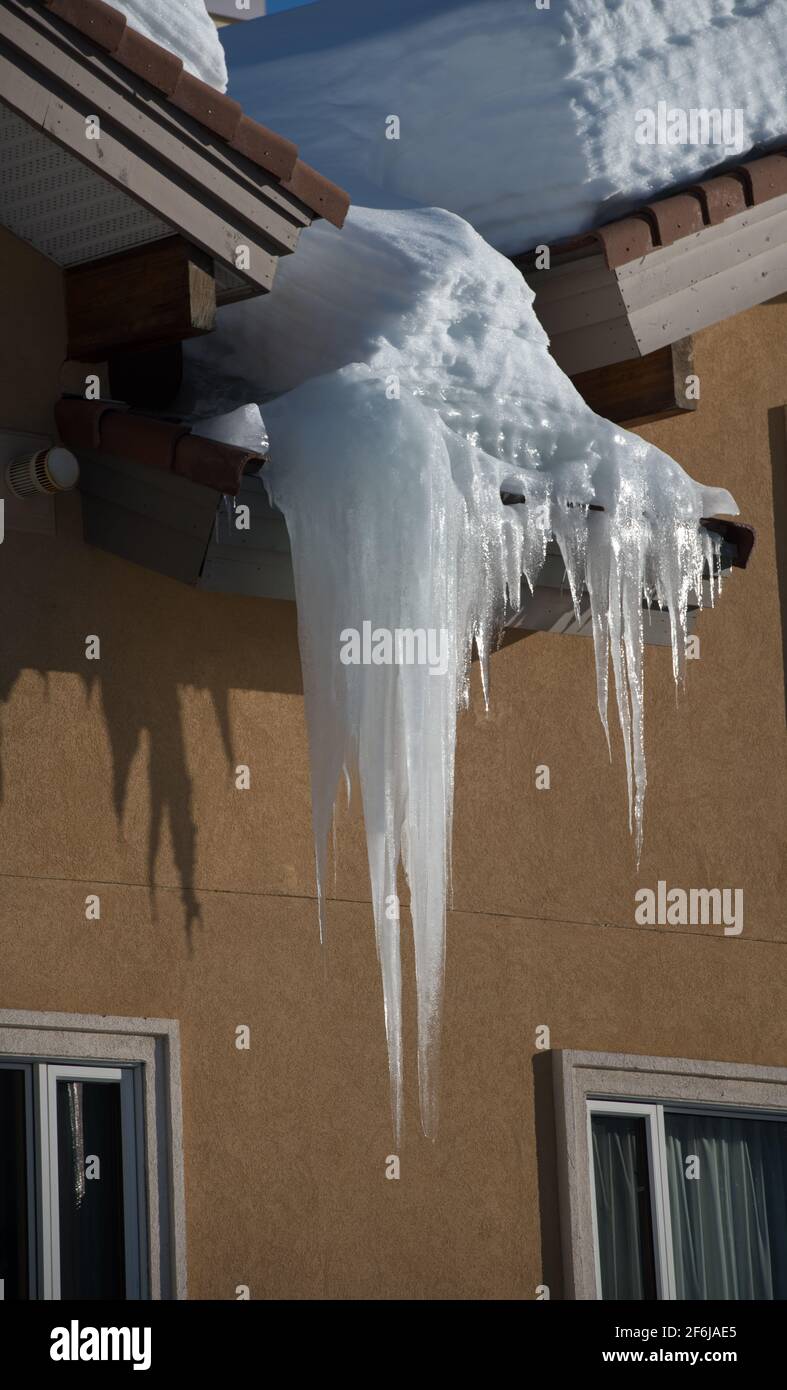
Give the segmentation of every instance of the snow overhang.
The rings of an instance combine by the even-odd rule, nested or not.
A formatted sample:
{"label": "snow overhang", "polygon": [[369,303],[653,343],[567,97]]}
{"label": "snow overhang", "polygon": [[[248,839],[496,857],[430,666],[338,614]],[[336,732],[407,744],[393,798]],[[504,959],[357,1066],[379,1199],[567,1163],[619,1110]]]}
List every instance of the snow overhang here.
{"label": "snow overhang", "polygon": [[[210,591],[294,601],[295,591],[289,537],[283,515],[270,504],[260,473],[267,456],[199,436],[199,425],[141,415],[113,402],[69,398],[59,402],[56,412],[60,438],[79,458],[85,541],[185,583]],[[591,635],[589,606],[585,595],[576,619],[562,556],[552,543],[533,595],[523,581],[519,608],[507,625],[509,641],[537,629],[568,635]],[[754,542],[753,528],[730,521],[710,518],[701,523],[722,537],[719,561],[721,572],[746,567]],[[669,645],[669,615],[649,608],[645,623],[645,642],[650,645]],[[246,509],[242,526],[236,525],[237,506]],[[699,603],[689,604],[690,624]],[[506,505],[520,500],[504,493]]]}
{"label": "snow overhang", "polygon": [[349,204],[347,194],[300,161],[296,145],[246,117],[237,103],[186,72],[181,59],[134,31],[123,14],[99,0],[0,0],[0,218],[9,229],[72,274],[80,267],[150,245],[178,234],[210,260],[218,305],[270,290],[279,256],[294,252],[302,229],[320,215],[341,226]]}
{"label": "snow overhang", "polygon": [[636,213],[581,237],[550,247],[549,268],[536,269],[534,253],[515,258],[534,294],[536,314],[550,337],[552,355],[569,376],[646,356],[693,333],[787,291],[787,153],[775,153],[753,160],[672,196],[647,205]]}

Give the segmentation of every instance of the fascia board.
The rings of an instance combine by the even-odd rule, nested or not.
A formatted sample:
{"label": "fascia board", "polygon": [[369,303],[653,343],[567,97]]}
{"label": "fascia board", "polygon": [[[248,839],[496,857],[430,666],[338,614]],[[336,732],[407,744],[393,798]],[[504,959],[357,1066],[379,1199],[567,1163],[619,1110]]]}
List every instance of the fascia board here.
{"label": "fascia board", "polygon": [[717,226],[649,255],[640,264],[616,270],[629,321],[640,353],[644,355],[773,298],[787,290],[787,197],[781,197]]}
{"label": "fascia board", "polygon": [[787,291],[787,194],[703,230],[613,270],[607,269],[601,255],[590,255],[527,274],[527,282],[536,294],[534,309],[550,337],[552,354],[568,375],[648,354]]}

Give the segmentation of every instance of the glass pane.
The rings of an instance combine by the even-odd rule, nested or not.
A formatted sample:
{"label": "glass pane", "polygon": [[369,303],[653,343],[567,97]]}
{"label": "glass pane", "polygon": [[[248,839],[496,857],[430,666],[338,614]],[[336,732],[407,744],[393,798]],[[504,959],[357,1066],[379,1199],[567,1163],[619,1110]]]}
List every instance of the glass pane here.
{"label": "glass pane", "polygon": [[57,1110],[61,1299],[123,1299],[125,1295],[125,1261],[123,1215],[123,1183],[120,1086],[118,1082],[73,1081],[57,1080]]}
{"label": "glass pane", "polygon": [[640,1116],[592,1114],[591,1123],[602,1299],[651,1300],[657,1298],[647,1153],[646,1120]]}
{"label": "glass pane", "polygon": [[787,1124],[779,1121],[682,1113],[665,1113],[669,1185],[677,1298],[700,1300],[787,1300]]}
{"label": "glass pane", "polygon": [[27,1142],[25,1102],[25,1074],[22,1070],[0,1068],[0,1277],[4,1282],[3,1296],[8,1300],[29,1299],[28,1242]]}

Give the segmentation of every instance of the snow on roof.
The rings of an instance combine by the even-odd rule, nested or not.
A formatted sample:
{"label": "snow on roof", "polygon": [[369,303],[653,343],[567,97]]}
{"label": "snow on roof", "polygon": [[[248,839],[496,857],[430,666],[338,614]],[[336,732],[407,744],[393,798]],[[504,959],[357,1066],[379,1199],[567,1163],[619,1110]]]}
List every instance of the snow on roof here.
{"label": "snow on roof", "polygon": [[[648,0],[565,0],[541,10],[530,0],[379,0],[319,0],[315,4],[221,31],[231,70],[233,92],[255,115],[285,129],[327,174],[349,188],[355,201],[379,201],[380,192],[458,212],[505,254],[520,254],[540,242],[575,236],[653,200],[665,190],[694,182],[787,135],[787,93],[783,79],[787,26],[787,0],[742,5],[733,0],[670,0],[669,6]],[[670,143],[655,129],[653,142],[643,139],[642,111],[658,112],[663,111],[729,113],[726,143]],[[398,138],[390,138],[389,116],[399,117]]]}
{"label": "snow on roof", "polygon": [[[208,11],[215,9],[212,4],[206,5],[203,0],[113,0],[114,7],[123,13],[136,31],[182,57],[186,70],[222,92],[227,89],[227,70],[223,51],[213,22]],[[87,8],[81,0],[77,0],[77,8]]]}

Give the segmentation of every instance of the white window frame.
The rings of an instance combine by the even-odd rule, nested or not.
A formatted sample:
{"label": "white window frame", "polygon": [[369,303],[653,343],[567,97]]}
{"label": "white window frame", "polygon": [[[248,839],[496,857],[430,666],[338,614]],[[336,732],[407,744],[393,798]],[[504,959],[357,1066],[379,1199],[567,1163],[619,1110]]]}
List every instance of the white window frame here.
{"label": "white window frame", "polygon": [[598,1300],[602,1298],[595,1175],[593,1169],[593,1152],[591,1136],[592,1115],[597,1114],[625,1115],[629,1117],[645,1119],[651,1214],[653,1229],[655,1274],[658,1300],[675,1299],[674,1260],[673,1256],[669,1196],[666,1180],[666,1163],[661,1161],[666,1149],[664,1128],[663,1107],[652,1104],[625,1101],[621,1102],[590,1098],[587,1103],[588,1145],[590,1172],[595,1277]]}
{"label": "white window frame", "polygon": [[126,1301],[148,1298],[147,1257],[144,1238],[145,1222],[145,1192],[140,1180],[140,1166],[145,1151],[140,1105],[139,1067],[84,1066],[34,1062],[33,1066],[38,1118],[38,1145],[34,1157],[37,1169],[37,1184],[41,1201],[41,1220],[38,1240],[43,1300],[59,1300],[61,1296],[60,1235],[59,1222],[60,1207],[57,1122],[57,1084],[61,1081],[84,1081],[120,1085]]}
{"label": "white window frame", "polygon": [[176,1021],[0,1010],[0,1066],[25,1072],[28,1168],[28,1228],[30,1232],[30,1299],[59,1299],[60,1293],[56,1100],[57,1080],[114,1081],[121,1085],[127,1299],[183,1299],[187,1297],[179,1028]]}
{"label": "white window frame", "polygon": [[642,1115],[646,1121],[658,1299],[668,1301],[676,1298],[666,1158],[665,1110],[787,1121],[787,1069],[701,1061],[588,1052],[562,1051],[552,1053],[565,1297],[569,1299],[601,1299],[590,1116],[595,1113]]}

